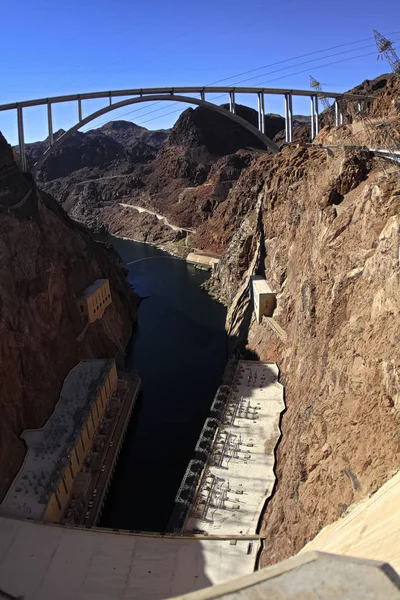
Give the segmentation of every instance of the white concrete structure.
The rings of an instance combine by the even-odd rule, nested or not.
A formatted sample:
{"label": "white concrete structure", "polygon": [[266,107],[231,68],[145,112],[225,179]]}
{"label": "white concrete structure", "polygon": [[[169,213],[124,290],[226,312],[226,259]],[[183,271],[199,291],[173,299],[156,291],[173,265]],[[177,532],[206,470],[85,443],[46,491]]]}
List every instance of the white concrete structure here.
{"label": "white concrete structure", "polygon": [[258,324],[260,323],[263,316],[272,317],[275,308],[276,300],[276,294],[272,291],[263,277],[259,276],[251,276],[252,296],[255,316]]}
{"label": "white concrete structure", "polygon": [[163,537],[159,535],[136,535],[112,532],[105,530],[69,528],[58,525],[46,525],[0,517],[0,590],[16,597],[23,596],[24,600],[160,600],[226,581],[253,572],[254,555],[247,555],[249,540],[244,538],[231,545],[230,539],[202,539],[178,537]]}
{"label": "white concrete structure", "polygon": [[176,597],[175,600],[320,600],[400,600],[400,578],[390,565],[381,562],[340,556],[318,552],[309,552],[303,555],[294,557],[254,573],[214,587]]}
{"label": "white concrete structure", "polygon": [[200,531],[215,535],[247,535],[256,533],[258,521],[266,499],[271,495],[275,482],[274,464],[275,460],[274,450],[280,436],[279,422],[281,413],[284,409],[283,386],[278,382],[279,370],[275,363],[248,361],[239,361],[235,377],[222,420],[215,434],[213,445],[184,528],[185,533]]}
{"label": "white concrete structure", "polygon": [[374,494],[369,498],[349,508],[347,515],[322,529],[319,534],[302,549],[300,553],[304,553],[315,550],[389,562],[393,568],[400,572],[400,471],[387,482]]}
{"label": "white concrete structure", "polygon": [[187,255],[186,261],[191,264],[204,267],[205,268],[213,270],[219,264],[220,260],[218,257],[201,253],[192,252]]}

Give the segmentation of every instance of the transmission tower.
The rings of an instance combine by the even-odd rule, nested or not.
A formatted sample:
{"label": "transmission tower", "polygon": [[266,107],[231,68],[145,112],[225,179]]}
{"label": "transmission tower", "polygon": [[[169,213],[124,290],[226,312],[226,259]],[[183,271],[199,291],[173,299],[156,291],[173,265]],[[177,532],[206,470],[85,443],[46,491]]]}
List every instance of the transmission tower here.
{"label": "transmission tower", "polygon": [[[322,92],[322,90],[321,83],[314,78],[314,77],[310,76],[310,87],[316,90],[317,91]],[[330,108],[330,104],[326,96],[319,96],[319,99],[324,109],[329,110]]]}
{"label": "transmission tower", "polygon": [[400,60],[395,51],[393,47],[393,42],[385,37],[376,30],[373,30],[375,39],[378,49],[379,53],[378,58],[384,55],[390,65],[392,70],[395,74],[400,76]]}

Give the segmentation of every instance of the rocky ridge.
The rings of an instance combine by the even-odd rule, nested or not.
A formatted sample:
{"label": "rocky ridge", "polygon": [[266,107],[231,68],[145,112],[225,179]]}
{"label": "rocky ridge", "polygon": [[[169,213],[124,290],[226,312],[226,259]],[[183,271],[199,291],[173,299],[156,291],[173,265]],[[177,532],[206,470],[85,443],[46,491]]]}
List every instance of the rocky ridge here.
{"label": "rocky ridge", "polygon": [[[206,227],[211,215],[227,197],[232,186],[241,173],[264,148],[254,136],[220,115],[199,107],[184,111],[170,133],[154,156],[144,153],[140,161],[125,156],[130,150],[126,145],[125,132],[143,128],[121,121],[111,122],[99,129],[85,134],[75,134],[49,158],[38,175],[42,187],[53,194],[72,217],[96,230],[107,230],[117,235],[168,246],[176,253],[186,253],[191,246],[200,243],[201,237],[190,238],[188,245],[180,242],[188,234],[172,230],[153,216],[122,207],[120,203],[143,207],[164,215],[169,222],[184,228]],[[280,115],[265,115],[265,134],[281,143],[284,120]],[[237,104],[237,114],[257,126],[257,111]],[[296,119],[294,131],[299,132],[299,140],[310,127]],[[159,140],[160,132],[149,132],[145,129],[147,142],[151,134]],[[31,159],[38,157],[37,150],[28,146]],[[135,148],[140,154],[140,148],[135,140]],[[107,142],[111,134],[114,145]],[[122,153],[118,144],[125,145]]]}

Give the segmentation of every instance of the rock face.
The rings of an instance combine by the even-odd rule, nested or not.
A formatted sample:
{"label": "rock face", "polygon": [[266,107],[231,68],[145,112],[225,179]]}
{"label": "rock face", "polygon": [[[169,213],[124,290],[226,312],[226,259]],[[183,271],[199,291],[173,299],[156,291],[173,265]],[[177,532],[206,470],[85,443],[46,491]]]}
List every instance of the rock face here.
{"label": "rock face", "polygon": [[[129,170],[134,164],[151,161],[168,138],[170,132],[162,130],[151,131],[127,121],[113,121],[97,129],[91,130],[85,133],[77,132],[70,136],[46,161],[38,174],[38,181],[45,182],[65,177],[76,171],[84,170],[85,178],[94,177],[105,170],[117,173],[123,170]],[[48,140],[26,145],[28,161],[32,165],[39,159],[48,147]],[[54,136],[56,140],[65,132],[60,129]]]}
{"label": "rock face", "polygon": [[[271,564],[295,554],[325,525],[337,519],[350,504],[371,494],[400,467],[399,439],[400,411],[399,379],[400,353],[398,323],[400,308],[399,250],[400,244],[400,181],[398,167],[380,163],[365,153],[338,149],[329,155],[323,150],[291,146],[274,156],[262,155],[241,175],[230,197],[237,193],[237,214],[240,210],[239,196],[246,207],[240,217],[233,217],[234,208],[226,202],[218,207],[219,223],[214,222],[208,233],[215,238],[220,230],[225,247],[219,271],[210,284],[211,290],[229,305],[227,330],[237,332],[238,315],[247,333],[247,349],[261,360],[272,360],[278,362],[286,394],[287,411],[282,420],[282,439],[277,452],[277,485],[275,494],[265,510],[262,527],[266,540],[261,564]],[[274,334],[265,319],[259,325],[255,322],[248,294],[242,293],[241,287],[250,270],[266,277],[268,284],[277,294],[277,308],[273,316],[287,334],[286,344]],[[337,138],[347,133],[344,127],[336,131]]]}
{"label": "rock face", "polygon": [[[39,191],[30,176],[21,174],[13,161],[12,150],[0,134],[0,388],[0,501],[22,463],[26,449],[19,436],[24,429],[40,427],[50,415],[58,398],[65,376],[81,359],[95,357],[100,358],[117,356],[128,342],[137,310],[137,298],[126,281],[119,258],[110,248],[95,242],[84,228],[73,223],[56,202],[47,194]],[[103,319],[91,325],[83,332],[85,323],[81,320],[76,298],[97,278],[109,278],[111,286],[113,304],[106,309]]]}
{"label": "rock face", "polygon": [[252,323],[249,333],[249,345],[262,359],[275,357],[284,375],[288,411],[282,420],[282,441],[277,454],[278,485],[275,496],[266,510],[263,528],[268,540],[263,562],[274,562],[295,553],[324,525],[340,516],[350,504],[370,494],[398,469],[400,456],[398,435],[400,420],[397,380],[400,354],[396,324],[400,310],[399,281],[400,184],[397,172],[388,176],[368,164],[355,163],[353,157],[336,156],[332,159],[319,155],[301,156],[301,150],[287,157],[292,166],[301,157],[303,172],[286,173],[287,184],[277,186],[273,179],[266,184],[263,216],[266,256],[262,268],[270,285],[279,293],[276,319],[289,337],[285,346],[265,326]]}

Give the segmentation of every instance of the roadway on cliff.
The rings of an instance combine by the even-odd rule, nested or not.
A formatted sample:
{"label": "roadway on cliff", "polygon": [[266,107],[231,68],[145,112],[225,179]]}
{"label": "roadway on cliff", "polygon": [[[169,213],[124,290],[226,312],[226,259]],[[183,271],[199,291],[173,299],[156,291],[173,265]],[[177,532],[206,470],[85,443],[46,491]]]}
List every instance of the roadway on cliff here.
{"label": "roadway on cliff", "polygon": [[119,202],[119,205],[126,208],[131,208],[136,210],[141,213],[144,212],[151,215],[156,217],[157,219],[162,221],[165,225],[169,227],[175,231],[184,231],[188,233],[195,233],[195,230],[174,225],[169,222],[166,217],[160,214],[150,210],[137,205],[130,204]]}

